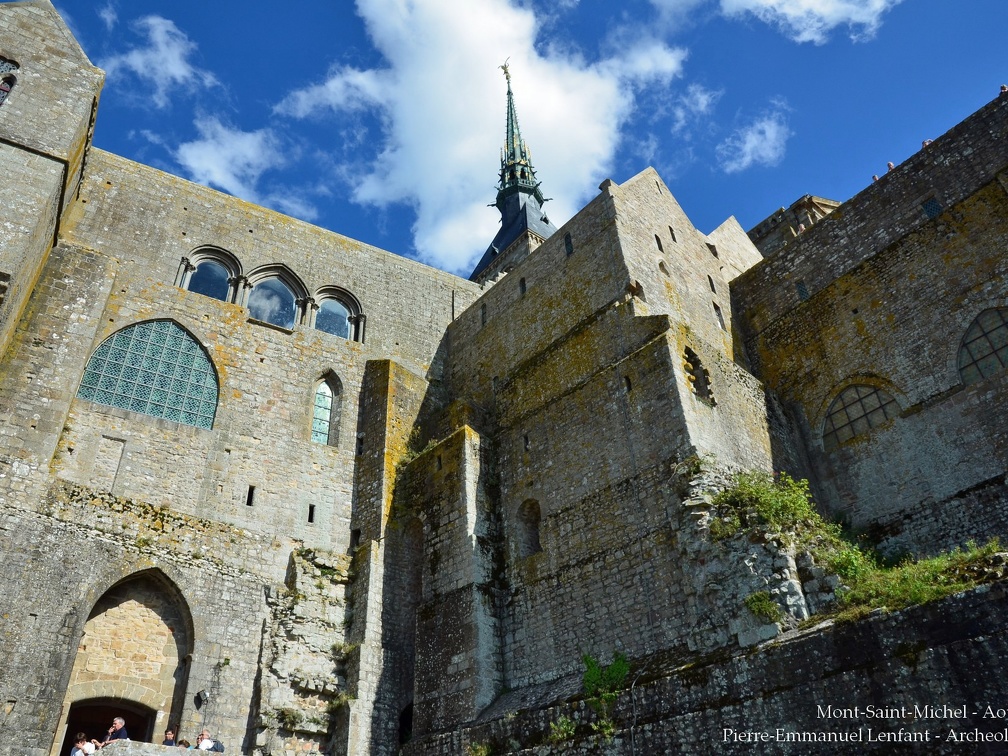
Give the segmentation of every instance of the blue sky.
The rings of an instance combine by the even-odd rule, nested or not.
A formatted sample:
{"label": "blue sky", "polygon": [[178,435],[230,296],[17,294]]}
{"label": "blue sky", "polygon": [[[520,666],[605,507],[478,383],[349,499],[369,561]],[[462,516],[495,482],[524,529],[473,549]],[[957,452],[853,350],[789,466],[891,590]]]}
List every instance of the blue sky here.
{"label": "blue sky", "polygon": [[491,206],[505,124],[505,82],[498,66],[508,57],[521,128],[549,202],[545,209],[558,227],[595,195],[605,177],[621,182],[652,164],[699,229],[707,233],[733,214],[745,229],[806,193],[846,201],[892,161],[897,164],[996,96],[1008,73],[1004,44],[1008,7],[1004,0],[464,0],[301,0],[288,4],[226,0],[56,0],[90,60],[108,71],[94,136],[97,146],[293,215],[360,240],[466,276],[496,232],[500,216]]}

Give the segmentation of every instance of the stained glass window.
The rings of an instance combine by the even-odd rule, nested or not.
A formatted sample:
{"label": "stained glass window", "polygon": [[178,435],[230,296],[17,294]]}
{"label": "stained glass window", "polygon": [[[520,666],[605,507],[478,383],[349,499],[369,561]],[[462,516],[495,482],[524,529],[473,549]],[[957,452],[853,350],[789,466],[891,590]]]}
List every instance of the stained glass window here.
{"label": "stained glass window", "polygon": [[958,365],[961,379],[964,384],[974,383],[992,376],[1008,367],[1008,308],[993,308],[981,312],[966,331],[958,355]]}
{"label": "stained glass window", "polygon": [[823,435],[823,446],[826,451],[830,451],[849,439],[866,434],[870,428],[877,427],[889,419],[898,416],[900,412],[899,405],[891,395],[875,387],[866,385],[852,385],[843,390],[830,406],[824,426]]}
{"label": "stained glass window", "polygon": [[312,427],[312,441],[323,444],[336,445],[337,441],[337,429],[334,421],[335,397],[334,393],[328,382],[324,381],[316,389]]}
{"label": "stained glass window", "polygon": [[218,399],[218,383],[214,369],[202,347],[194,338],[171,320],[147,321],[124,328],[103,341],[89,359],[77,396],[83,399],[207,429],[212,428]]}
{"label": "stained glass window", "polygon": [[316,315],[315,328],[334,335],[347,339],[351,338],[350,312],[342,303],[334,299],[327,299],[322,302]]}
{"label": "stained glass window", "polygon": [[297,304],[294,295],[288,286],[277,278],[270,278],[256,283],[249,297],[248,306],[252,318],[288,329],[293,329],[296,319]]}

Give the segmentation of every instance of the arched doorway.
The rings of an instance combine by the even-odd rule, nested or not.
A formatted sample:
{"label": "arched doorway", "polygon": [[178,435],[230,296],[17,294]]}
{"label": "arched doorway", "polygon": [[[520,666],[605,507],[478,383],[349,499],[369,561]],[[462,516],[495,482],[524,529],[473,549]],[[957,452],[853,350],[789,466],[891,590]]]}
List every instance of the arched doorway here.
{"label": "arched doorway", "polygon": [[157,711],[130,701],[103,698],[86,700],[71,704],[67,718],[65,736],[59,754],[67,754],[71,750],[76,733],[83,732],[90,738],[103,740],[114,718],[121,717],[126,721],[126,728],[131,740],[155,742],[155,722]]}
{"label": "arched doorway", "polygon": [[187,604],[175,584],[159,570],[153,569],[132,575],[116,584],[98,599],[88,616],[78,648],[63,705],[64,717],[54,743],[53,756],[67,753],[76,732],[83,731],[90,737],[103,739],[114,717],[123,716],[131,741],[160,741],[158,731],[182,719],[193,641],[193,623]]}

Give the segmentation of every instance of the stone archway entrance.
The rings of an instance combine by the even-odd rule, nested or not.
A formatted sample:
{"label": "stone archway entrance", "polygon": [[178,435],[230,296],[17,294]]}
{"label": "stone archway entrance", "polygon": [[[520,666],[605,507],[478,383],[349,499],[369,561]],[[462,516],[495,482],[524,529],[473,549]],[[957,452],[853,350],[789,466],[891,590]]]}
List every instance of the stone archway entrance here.
{"label": "stone archway entrance", "polygon": [[114,716],[123,716],[131,740],[160,742],[159,731],[182,718],[193,640],[193,624],[187,604],[176,586],[160,570],[149,570],[129,577],[112,587],[96,602],[85,623],[63,705],[64,716],[53,744],[53,756],[64,754],[78,729],[103,740]]}
{"label": "stone archway entrance", "polygon": [[76,732],[84,732],[88,738],[103,740],[114,718],[121,717],[126,721],[126,728],[131,740],[156,742],[155,720],[157,712],[133,702],[109,699],[90,699],[71,704],[66,723],[66,733],[59,751],[60,754],[67,754],[72,749]]}

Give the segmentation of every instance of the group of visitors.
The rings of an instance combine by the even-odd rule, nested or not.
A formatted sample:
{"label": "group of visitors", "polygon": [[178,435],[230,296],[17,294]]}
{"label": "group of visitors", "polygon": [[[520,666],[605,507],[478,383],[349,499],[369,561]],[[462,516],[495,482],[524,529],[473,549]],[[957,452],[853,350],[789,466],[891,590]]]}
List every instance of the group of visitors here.
{"label": "group of visitors", "polygon": [[207,729],[203,729],[196,737],[196,745],[192,745],[187,739],[177,739],[177,728],[169,727],[165,732],[165,737],[161,745],[170,746],[176,746],[179,748],[189,750],[199,750],[217,752],[224,752],[223,744],[213,739]]}
{"label": "group of visitors", "polygon": [[[100,749],[117,740],[129,740],[125,724],[125,719],[116,716],[104,740],[100,741],[94,738],[89,739],[85,732],[78,732],[75,737],[74,745],[69,756],[90,756]],[[203,729],[196,737],[196,744],[192,745],[187,739],[177,739],[177,727],[169,727],[165,732],[165,737],[161,745],[172,746],[187,750],[198,750],[216,752],[224,752],[224,747],[220,742],[213,739],[207,729]]]}
{"label": "group of visitors", "polygon": [[72,750],[70,756],[89,756],[99,749],[104,747],[115,740],[129,740],[125,725],[125,720],[121,717],[116,717],[113,722],[104,740],[100,741],[94,738],[88,739],[87,735],[82,732],[78,732],[75,737],[75,742]]}

